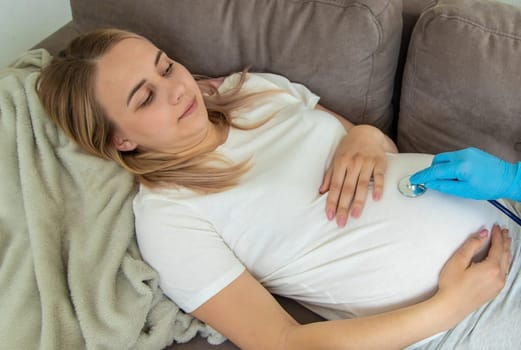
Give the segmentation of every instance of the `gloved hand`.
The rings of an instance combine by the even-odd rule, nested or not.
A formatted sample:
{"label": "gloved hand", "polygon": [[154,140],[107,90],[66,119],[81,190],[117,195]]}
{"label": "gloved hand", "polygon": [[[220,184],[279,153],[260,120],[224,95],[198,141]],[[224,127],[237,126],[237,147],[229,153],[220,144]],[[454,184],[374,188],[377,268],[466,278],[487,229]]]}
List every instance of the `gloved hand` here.
{"label": "gloved hand", "polygon": [[513,164],[500,159],[476,148],[468,148],[459,151],[442,153],[435,156],[430,167],[416,173],[410,178],[411,184],[422,184],[426,187],[442,192],[462,197],[476,199],[490,199],[507,198],[521,201],[521,163]]}

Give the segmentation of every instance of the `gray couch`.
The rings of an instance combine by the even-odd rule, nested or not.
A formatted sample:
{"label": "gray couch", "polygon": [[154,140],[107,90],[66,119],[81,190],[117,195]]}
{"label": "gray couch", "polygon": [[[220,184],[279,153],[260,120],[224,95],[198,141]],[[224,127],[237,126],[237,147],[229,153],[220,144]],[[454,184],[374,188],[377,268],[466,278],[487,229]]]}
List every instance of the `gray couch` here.
{"label": "gray couch", "polygon": [[[129,0],[70,0],[74,20],[37,45],[55,54],[72,38],[80,32],[99,27],[113,26],[132,30],[148,37],[172,57],[186,65],[192,72],[212,76],[225,75],[248,66],[254,71],[267,71],[285,75],[291,80],[303,83],[320,96],[322,104],[356,123],[368,123],[377,126],[396,140],[401,152],[417,152],[436,153],[474,145],[511,161],[521,161],[521,9],[488,0],[438,0],[356,0],[159,0],[152,2]],[[321,318],[288,299],[278,298],[282,305],[301,322],[312,322]],[[186,344],[172,344],[171,349],[237,349],[230,342],[211,347],[204,339],[196,338]]]}

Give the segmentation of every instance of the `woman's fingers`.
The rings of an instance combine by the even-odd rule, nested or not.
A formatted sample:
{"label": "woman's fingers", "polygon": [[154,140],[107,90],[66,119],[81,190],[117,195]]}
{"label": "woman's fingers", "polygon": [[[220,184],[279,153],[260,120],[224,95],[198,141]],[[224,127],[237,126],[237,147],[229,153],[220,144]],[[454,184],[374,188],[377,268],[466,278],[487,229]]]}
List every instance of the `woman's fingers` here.
{"label": "woman's fingers", "polygon": [[511,256],[510,248],[511,244],[511,238],[509,237],[508,230],[499,228],[499,226],[495,225],[494,226],[491,233],[491,245],[487,257],[481,262],[475,264],[471,267],[478,273],[481,280],[478,283],[487,284],[480,287],[482,295],[485,299],[489,300],[497,295],[505,285],[509,268]]}
{"label": "woman's fingers", "polygon": [[484,297],[493,298],[504,287],[511,259],[511,239],[507,229],[501,229],[498,225],[494,225],[491,231],[490,247],[486,258],[479,262],[471,264],[467,269],[467,273],[470,278],[473,273],[475,278],[471,278],[474,282],[476,288],[481,284],[482,293]]}
{"label": "woman's fingers", "polygon": [[333,166],[329,175],[329,181],[327,181],[329,185],[329,189],[326,202],[326,214],[328,219],[332,220],[336,217],[338,218],[341,208],[339,204],[340,197],[343,187],[346,176],[346,169],[338,166]]}
{"label": "woman's fingers", "polygon": [[328,191],[330,186],[332,174],[333,172],[333,168],[331,165],[327,170],[325,175],[324,176],[322,183],[319,189],[319,193],[322,194]]}
{"label": "woman's fingers", "polygon": [[387,159],[385,153],[390,147],[384,134],[376,128],[366,125],[352,127],[339,144],[336,150],[330,165],[319,188],[320,193],[328,192],[326,207],[326,214],[329,220],[335,218],[339,226],[345,226],[349,214],[359,218],[366,203],[371,180],[373,177],[373,199],[377,200],[381,198],[383,191],[384,177]]}
{"label": "woman's fingers", "polygon": [[504,272],[505,278],[507,277],[509,272],[512,259],[511,247],[512,241],[512,237],[509,236],[509,231],[503,228],[502,232],[504,245],[503,244],[504,252],[504,253],[500,262],[500,264],[502,272]]}
{"label": "woman's fingers", "polygon": [[372,156],[369,157],[358,154],[341,159],[328,169],[319,190],[321,194],[329,190],[326,206],[327,219],[331,220],[336,217],[337,224],[341,227],[345,225],[349,216],[350,215],[356,218],[360,216],[366,203],[367,197],[371,182],[373,182],[373,199],[378,200],[381,198],[383,191],[384,177],[386,166],[386,157],[377,158]]}
{"label": "woman's fingers", "polygon": [[326,209],[327,217],[331,220],[336,217],[336,221],[339,226],[344,227],[347,221],[348,212],[360,170],[360,164],[350,164],[347,162],[340,162],[334,166],[326,204]]}
{"label": "woman's fingers", "polygon": [[499,226],[494,226],[492,231],[491,246],[486,261],[489,264],[499,269],[499,275],[501,278],[506,277],[508,273],[512,257],[511,252],[511,242],[512,240],[507,229],[500,229]]}
{"label": "woman's fingers", "polygon": [[437,296],[448,303],[449,307],[454,310],[460,310],[463,314],[467,314],[497,296],[505,285],[509,265],[511,257],[510,249],[511,241],[507,230],[502,230],[495,224],[491,231],[490,247],[486,258],[479,262],[473,262],[475,256],[487,243],[487,230],[483,230],[476,234],[469,237],[448,261],[441,272]]}
{"label": "woman's fingers", "polygon": [[373,172],[374,166],[372,162],[363,164],[359,174],[357,183],[355,184],[356,188],[350,211],[351,216],[355,218],[360,217],[366,201]]}
{"label": "woman's fingers", "polygon": [[345,177],[341,185],[339,180],[340,187],[338,203],[336,217],[337,224],[341,227],[345,226],[349,213],[354,195],[357,190],[357,184],[359,183],[360,175],[362,167],[362,160],[358,157],[354,157],[352,162],[346,168],[346,172]]}
{"label": "woman's fingers", "polygon": [[[452,258],[448,261],[446,266],[449,268],[452,268],[460,270],[464,270],[469,267],[471,263],[473,258],[479,250],[483,248],[487,241],[486,239],[488,235],[488,230],[483,229],[477,233],[470,236],[455,252]],[[495,226],[493,230],[497,229]]]}
{"label": "woman's fingers", "polygon": [[377,159],[372,173],[373,181],[373,200],[380,200],[383,194],[384,186],[384,181],[385,173],[387,169],[387,157],[381,157]]}

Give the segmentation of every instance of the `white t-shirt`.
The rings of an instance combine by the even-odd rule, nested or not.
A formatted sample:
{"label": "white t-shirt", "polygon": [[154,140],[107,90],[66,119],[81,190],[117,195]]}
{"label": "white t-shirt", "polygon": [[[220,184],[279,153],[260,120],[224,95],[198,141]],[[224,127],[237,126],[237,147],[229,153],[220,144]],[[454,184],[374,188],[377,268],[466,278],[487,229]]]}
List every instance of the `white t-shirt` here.
{"label": "white t-shirt", "polygon": [[[142,186],[134,201],[138,242],[144,259],[159,272],[162,291],[187,312],[192,312],[238,277],[246,269],[271,292],[295,299],[326,318],[333,319],[367,315],[411,304],[428,297],[435,291],[440,270],[457,247],[471,234],[496,222],[508,225],[508,221],[487,202],[461,199],[430,191],[415,199],[403,197],[396,188],[400,179],[430,164],[431,155],[389,154],[383,197],[378,203],[369,198],[360,219],[350,219],[344,228],[339,228],[334,221],[327,221],[325,210],[326,194],[320,195],[319,190],[325,171],[339,142],[346,133],[341,123],[328,113],[314,109],[319,98],[301,85],[292,83],[280,76],[269,74],[250,74],[244,89],[253,91],[278,88],[289,92],[273,95],[260,105],[241,114],[240,122],[251,123],[273,116],[265,125],[249,131],[231,129],[227,141],[216,150],[235,162],[251,158],[252,169],[241,178],[240,185],[230,190],[212,195],[200,195],[186,189],[169,189],[151,190]],[[238,78],[237,74],[225,79],[220,91],[228,90]]]}

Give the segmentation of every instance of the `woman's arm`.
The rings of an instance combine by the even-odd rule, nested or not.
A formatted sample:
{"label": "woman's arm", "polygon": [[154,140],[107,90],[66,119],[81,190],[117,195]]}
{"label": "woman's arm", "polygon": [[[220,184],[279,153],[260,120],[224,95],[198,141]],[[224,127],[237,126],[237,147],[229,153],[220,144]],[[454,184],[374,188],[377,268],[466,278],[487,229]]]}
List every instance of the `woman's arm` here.
{"label": "woman's arm", "polygon": [[320,194],[329,191],[326,206],[326,214],[329,220],[335,218],[339,226],[345,226],[349,214],[355,218],[360,216],[365,204],[371,179],[373,183],[372,196],[374,200],[379,200],[383,194],[384,177],[387,165],[385,153],[397,153],[397,148],[393,141],[376,127],[368,125],[355,125],[336,113],[318,104],[315,108],[328,112],[340,121],[348,133],[338,146],[331,164],[326,173],[322,184],[319,189]]}
{"label": "woman's arm", "polygon": [[373,316],[353,319],[318,322],[300,326],[249,273],[245,272],[224,289],[193,312],[194,316],[221,332],[242,349],[302,350],[355,349],[399,349],[452,327],[469,313],[497,295],[504,285],[510,259],[510,238],[507,230],[501,230],[496,225],[492,231],[492,242],[487,258],[479,263],[471,263],[472,256],[486,244],[487,231],[484,230],[468,239],[447,263],[441,274],[439,290],[432,298],[412,306]]}

